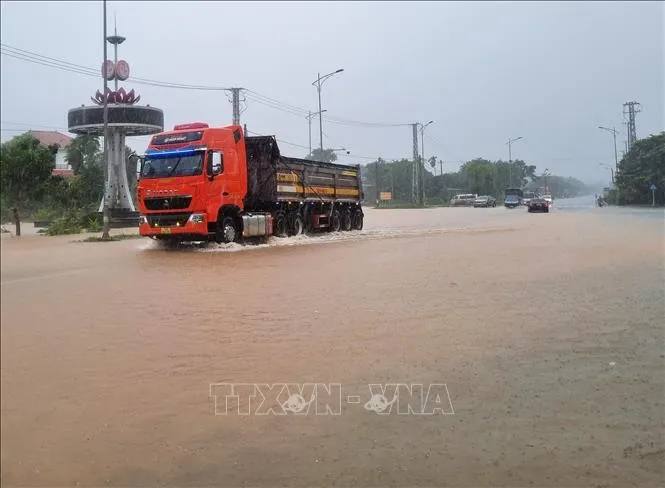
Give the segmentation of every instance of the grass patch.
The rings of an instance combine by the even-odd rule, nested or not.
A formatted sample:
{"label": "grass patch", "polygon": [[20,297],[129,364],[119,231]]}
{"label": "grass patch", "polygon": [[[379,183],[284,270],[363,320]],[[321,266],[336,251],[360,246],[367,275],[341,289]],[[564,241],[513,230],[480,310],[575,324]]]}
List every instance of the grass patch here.
{"label": "grass patch", "polygon": [[91,236],[76,242],[110,242],[121,241],[131,239],[138,239],[142,237],[138,234],[118,234],[109,236],[109,239],[104,239],[100,236]]}

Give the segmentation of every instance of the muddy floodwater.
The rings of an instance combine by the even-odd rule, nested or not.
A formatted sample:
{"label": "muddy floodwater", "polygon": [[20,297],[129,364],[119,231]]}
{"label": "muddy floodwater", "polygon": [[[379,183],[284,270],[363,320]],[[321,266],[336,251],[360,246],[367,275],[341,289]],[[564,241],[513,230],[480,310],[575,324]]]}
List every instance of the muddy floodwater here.
{"label": "muddy floodwater", "polygon": [[[270,241],[269,245],[163,249],[145,238],[108,243],[75,242],[81,236],[2,238],[1,335],[1,473],[3,486],[465,486],[662,486],[665,475],[665,269],[662,213],[643,218],[602,209],[566,210],[556,204],[551,214],[528,214],[525,209],[481,209],[367,210],[365,230],[355,233]],[[392,385],[434,385],[436,394],[420,402]],[[236,397],[223,397],[228,385],[239,385]],[[253,399],[238,391],[258,383]],[[275,388],[285,383],[304,386],[302,390]]]}

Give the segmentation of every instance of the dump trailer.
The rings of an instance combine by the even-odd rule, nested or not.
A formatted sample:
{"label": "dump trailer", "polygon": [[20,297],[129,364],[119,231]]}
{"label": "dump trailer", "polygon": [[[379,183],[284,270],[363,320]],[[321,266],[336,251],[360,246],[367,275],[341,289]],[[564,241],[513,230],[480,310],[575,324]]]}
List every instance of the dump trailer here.
{"label": "dump trailer", "polygon": [[284,237],[319,231],[332,232],[362,230],[364,217],[361,203],[363,196],[359,165],[351,166],[282,156],[274,136],[245,137],[240,126],[213,128],[203,123],[175,125],[174,130],[154,135],[141,162],[137,192],[140,215],[139,233],[155,239],[230,242],[251,238]]}

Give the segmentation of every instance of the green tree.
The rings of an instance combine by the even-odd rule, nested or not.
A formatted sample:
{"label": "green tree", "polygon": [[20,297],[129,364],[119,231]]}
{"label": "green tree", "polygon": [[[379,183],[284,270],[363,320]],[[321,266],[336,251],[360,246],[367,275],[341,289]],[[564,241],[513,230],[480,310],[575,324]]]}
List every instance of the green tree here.
{"label": "green tree", "polygon": [[471,193],[482,194],[490,194],[494,192],[496,179],[496,167],[492,162],[481,158],[477,158],[467,162],[460,168],[466,182],[465,186]]}
{"label": "green tree", "polygon": [[71,165],[73,170],[76,174],[80,173],[82,168],[94,165],[99,164],[100,154],[100,141],[98,137],[89,135],[77,135],[71,142],[66,151],[65,160]]}
{"label": "green tree", "polygon": [[66,159],[74,171],[75,175],[69,179],[69,185],[70,207],[81,208],[91,208],[99,204],[103,196],[104,178],[103,155],[100,149],[100,139],[94,136],[84,135],[77,135],[67,149]]}
{"label": "green tree", "polygon": [[29,134],[24,134],[4,143],[0,147],[0,185],[4,203],[18,208],[20,213],[32,208],[43,199],[48,182],[51,178],[51,173],[55,166],[55,152],[57,148],[46,148],[33,136]]}
{"label": "green tree", "polygon": [[306,159],[317,161],[328,162],[335,162],[337,159],[337,155],[333,149],[324,149],[323,152],[318,148],[312,150],[310,154],[306,156]]}
{"label": "green tree", "polygon": [[653,136],[636,141],[618,164],[615,181],[618,204],[649,204],[653,201],[650,189],[651,184],[656,185],[655,200],[658,205],[665,204],[665,131]]}

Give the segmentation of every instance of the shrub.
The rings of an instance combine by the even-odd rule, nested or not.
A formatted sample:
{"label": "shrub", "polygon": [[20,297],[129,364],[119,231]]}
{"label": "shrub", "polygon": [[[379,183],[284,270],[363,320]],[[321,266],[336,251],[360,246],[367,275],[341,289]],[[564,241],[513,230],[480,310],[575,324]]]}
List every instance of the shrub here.
{"label": "shrub", "polygon": [[45,233],[50,236],[82,233],[82,227],[79,216],[70,213],[69,215],[57,218],[53,223],[48,226]]}

